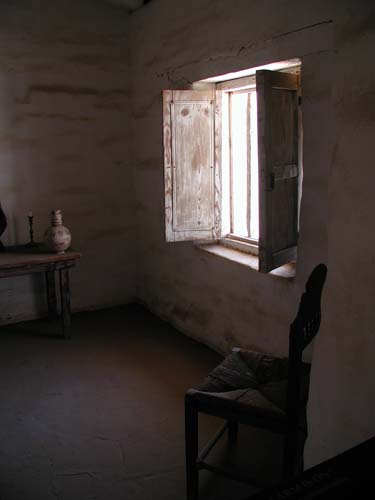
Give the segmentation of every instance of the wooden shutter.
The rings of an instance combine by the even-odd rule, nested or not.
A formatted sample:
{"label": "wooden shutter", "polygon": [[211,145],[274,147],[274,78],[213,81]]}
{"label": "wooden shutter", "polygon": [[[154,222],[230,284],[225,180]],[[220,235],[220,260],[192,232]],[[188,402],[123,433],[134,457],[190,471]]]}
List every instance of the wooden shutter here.
{"label": "wooden shutter", "polygon": [[297,255],[298,223],[298,177],[299,173],[298,140],[299,121],[298,116],[298,75],[271,71],[263,70],[256,72],[256,81],[258,116],[258,143],[259,179],[259,271],[267,272],[288,262],[295,260]]}
{"label": "wooden shutter", "polygon": [[190,91],[164,90],[163,95],[164,154],[165,190],[165,228],[167,241],[212,240],[220,237],[220,148],[220,118],[215,101],[215,92],[211,90],[205,91]]}

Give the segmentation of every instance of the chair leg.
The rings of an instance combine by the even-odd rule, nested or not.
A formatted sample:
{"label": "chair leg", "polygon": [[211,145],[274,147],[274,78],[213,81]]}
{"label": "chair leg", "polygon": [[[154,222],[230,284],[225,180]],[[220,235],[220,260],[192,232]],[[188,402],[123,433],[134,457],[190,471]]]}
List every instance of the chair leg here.
{"label": "chair leg", "polygon": [[283,479],[287,480],[292,478],[303,472],[304,467],[303,464],[303,447],[300,451],[298,444],[298,434],[295,432],[288,434],[285,441],[284,454],[283,475]]}
{"label": "chair leg", "polygon": [[231,421],[230,419],[227,423],[228,433],[228,439],[230,443],[233,443],[237,441],[238,433],[238,425],[239,425],[237,421]]}
{"label": "chair leg", "polygon": [[187,500],[198,500],[199,482],[199,473],[196,462],[198,454],[198,412],[193,402],[187,393],[185,397],[185,441],[186,463],[186,476],[187,496]]}

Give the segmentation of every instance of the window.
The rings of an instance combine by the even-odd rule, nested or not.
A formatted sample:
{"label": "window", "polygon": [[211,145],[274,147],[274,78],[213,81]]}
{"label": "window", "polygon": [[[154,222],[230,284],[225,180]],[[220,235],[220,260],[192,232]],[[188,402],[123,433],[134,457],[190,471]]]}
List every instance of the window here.
{"label": "window", "polygon": [[163,92],[166,241],[211,240],[221,240],[242,250],[259,251],[259,271],[266,272],[296,259],[298,233],[299,181],[301,168],[299,154],[301,138],[299,112],[299,73],[264,70],[257,70],[255,75],[214,84],[211,88],[203,90],[167,90]]}
{"label": "window", "polygon": [[227,242],[231,243],[237,248],[247,251],[251,247],[252,254],[257,249],[259,237],[259,196],[257,126],[257,98],[255,85],[248,86],[239,89],[235,88],[246,83],[242,78],[228,89],[224,90],[222,94],[222,232]]}

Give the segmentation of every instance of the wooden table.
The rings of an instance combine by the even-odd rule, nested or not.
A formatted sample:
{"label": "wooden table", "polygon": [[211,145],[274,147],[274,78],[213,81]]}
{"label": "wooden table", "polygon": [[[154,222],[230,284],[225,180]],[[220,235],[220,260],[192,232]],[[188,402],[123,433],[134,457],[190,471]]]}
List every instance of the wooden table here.
{"label": "wooden table", "polygon": [[56,273],[58,274],[59,280],[61,312],[62,328],[64,338],[70,338],[71,317],[70,304],[70,287],[69,272],[70,268],[74,267],[81,256],[79,252],[68,250],[60,254],[48,252],[41,244],[34,247],[22,246],[15,246],[5,247],[3,252],[0,252],[0,278],[12,277],[37,273],[45,273],[48,310],[49,319],[54,319],[58,317],[58,298],[56,284]]}

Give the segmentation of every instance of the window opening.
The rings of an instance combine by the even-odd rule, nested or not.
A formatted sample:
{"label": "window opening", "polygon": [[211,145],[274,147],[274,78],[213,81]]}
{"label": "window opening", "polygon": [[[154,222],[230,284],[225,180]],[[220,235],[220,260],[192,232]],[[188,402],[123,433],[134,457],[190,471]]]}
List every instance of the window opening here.
{"label": "window opening", "polygon": [[290,60],[244,71],[207,79],[195,83],[190,90],[164,90],[163,97],[165,199],[165,228],[167,241],[217,241],[249,253],[259,254],[259,270],[266,273],[285,263],[294,261],[297,255],[298,223],[302,171],[301,156],[302,132],[301,125],[299,60]]}
{"label": "window opening", "polygon": [[228,237],[248,239],[255,243],[259,240],[258,187],[259,183],[258,174],[257,119],[257,98],[255,89],[247,89],[245,90],[228,92],[228,97],[225,101],[228,107],[228,114],[227,133],[223,133],[223,150],[228,148],[228,155],[223,154],[223,161],[222,165],[223,173],[227,170],[227,174],[223,176],[223,185],[226,181],[230,186],[223,186],[223,192],[229,194],[229,200],[223,200],[225,206],[229,213],[225,216],[229,220]]}

